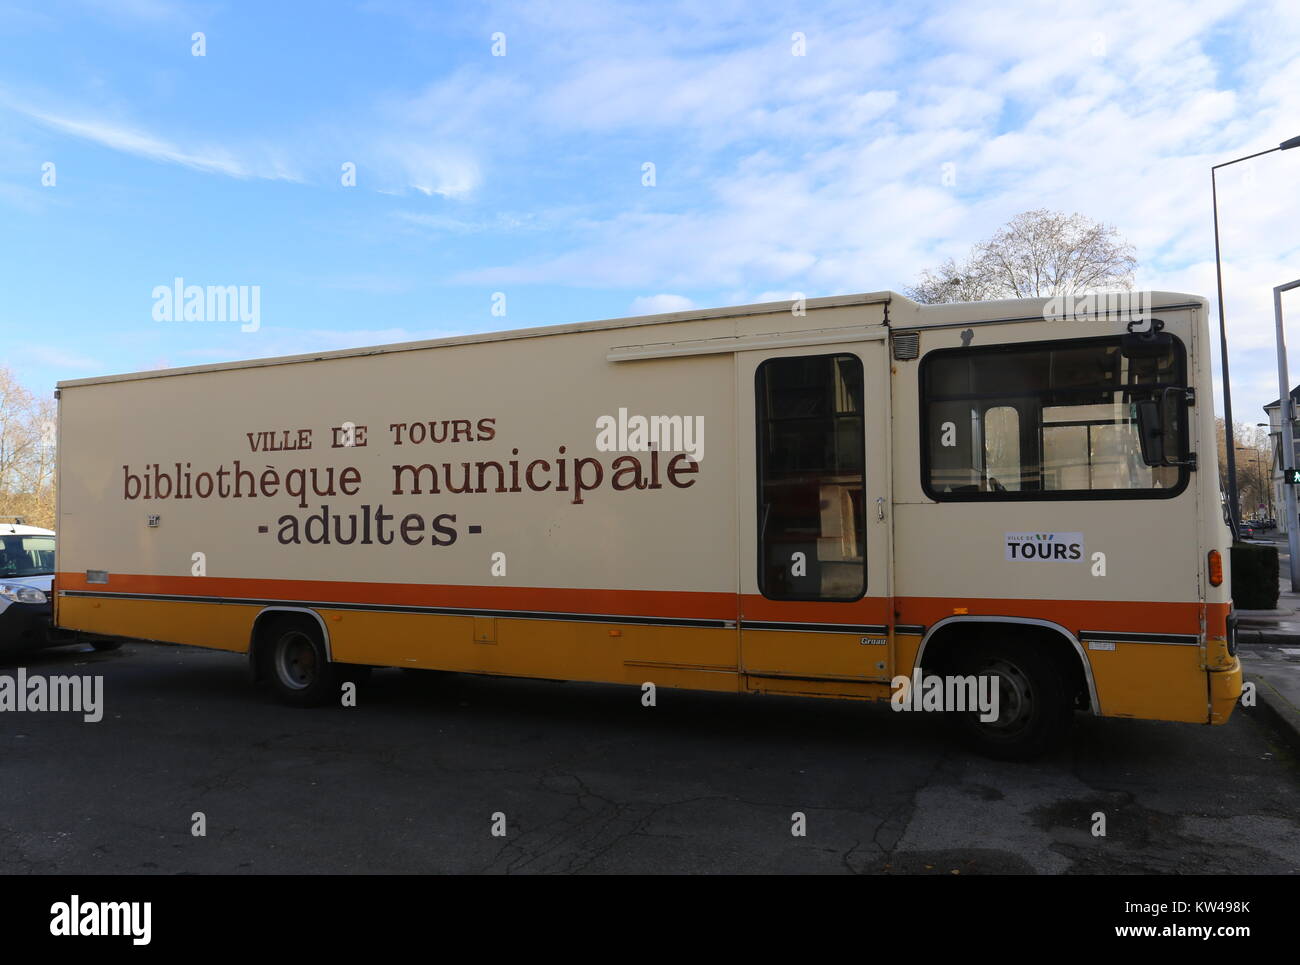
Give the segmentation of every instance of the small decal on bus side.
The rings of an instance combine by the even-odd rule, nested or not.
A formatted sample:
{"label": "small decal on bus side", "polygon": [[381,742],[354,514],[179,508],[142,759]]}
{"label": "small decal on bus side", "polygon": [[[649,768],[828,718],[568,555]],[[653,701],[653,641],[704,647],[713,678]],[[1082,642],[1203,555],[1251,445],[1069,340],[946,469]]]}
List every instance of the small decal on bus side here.
{"label": "small decal on bus side", "polygon": [[1078,562],[1084,558],[1084,537],[1082,533],[1047,533],[1004,533],[1005,559],[1009,561],[1051,561]]}

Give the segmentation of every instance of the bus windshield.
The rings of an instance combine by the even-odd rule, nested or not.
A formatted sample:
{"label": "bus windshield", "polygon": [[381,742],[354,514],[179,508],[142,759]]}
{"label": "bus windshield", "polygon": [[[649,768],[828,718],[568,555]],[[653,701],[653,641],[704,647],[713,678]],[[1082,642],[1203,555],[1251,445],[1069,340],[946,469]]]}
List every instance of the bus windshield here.
{"label": "bus windshield", "polygon": [[47,535],[2,535],[0,539],[0,578],[51,575],[54,571],[55,537]]}

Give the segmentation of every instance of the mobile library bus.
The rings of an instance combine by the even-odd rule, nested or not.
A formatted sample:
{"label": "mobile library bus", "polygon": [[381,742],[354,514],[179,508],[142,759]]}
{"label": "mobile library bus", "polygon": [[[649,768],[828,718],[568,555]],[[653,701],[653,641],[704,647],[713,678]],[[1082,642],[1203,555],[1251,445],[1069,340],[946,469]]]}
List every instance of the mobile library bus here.
{"label": "mobile library bus", "polygon": [[648,316],[60,382],[56,624],[101,636],[172,642],[247,653],[253,671],[293,704],[338,700],[341,681],[363,667],[386,666],[762,694],[890,700],[897,676],[992,676],[999,698],[996,718],[957,712],[957,727],[988,754],[1013,757],[1038,753],[1064,733],[1074,712],[1221,725],[1241,692],[1226,571],[1229,537],[1219,494],[1205,301],[1160,291],[1112,300],[1041,299],[927,306],[887,292]]}

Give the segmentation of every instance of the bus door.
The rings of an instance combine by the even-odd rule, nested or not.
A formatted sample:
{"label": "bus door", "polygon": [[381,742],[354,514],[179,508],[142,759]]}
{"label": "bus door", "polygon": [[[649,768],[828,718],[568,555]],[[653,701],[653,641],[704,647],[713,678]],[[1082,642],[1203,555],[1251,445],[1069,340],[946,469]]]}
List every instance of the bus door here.
{"label": "bus door", "polygon": [[890,680],[889,626],[891,622],[889,425],[890,419],[889,365],[883,328],[881,339],[737,354],[740,473],[739,513],[740,667],[748,690],[793,693],[858,693],[866,682]]}

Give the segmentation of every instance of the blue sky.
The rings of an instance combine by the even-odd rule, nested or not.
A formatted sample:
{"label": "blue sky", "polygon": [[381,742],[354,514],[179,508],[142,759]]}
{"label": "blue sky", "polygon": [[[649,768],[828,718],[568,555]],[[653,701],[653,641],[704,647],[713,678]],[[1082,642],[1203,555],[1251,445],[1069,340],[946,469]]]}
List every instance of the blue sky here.
{"label": "blue sky", "polygon": [[[964,251],[1020,211],[1038,207],[1075,211],[1114,225],[1138,248],[1140,286],[1214,294],[1208,165],[1300,135],[1300,13],[1294,2],[1192,2],[818,3],[197,3],[160,1],[0,3],[0,334],[0,360],[41,393],[63,378],[774,298],[905,288],[923,268]],[[1270,287],[1300,276],[1300,150],[1224,171],[1220,188],[1236,417],[1253,423],[1275,393]],[[152,291],[179,276],[191,284],[260,286],[261,328],[243,333],[234,322],[155,322]],[[506,293],[506,317],[491,315],[493,292]],[[340,183],[346,162],[356,165],[356,186]],[[204,33],[205,56],[192,55],[194,32]],[[642,185],[644,163],[655,164],[655,186]],[[492,56],[495,33],[505,34],[505,56]]]}

